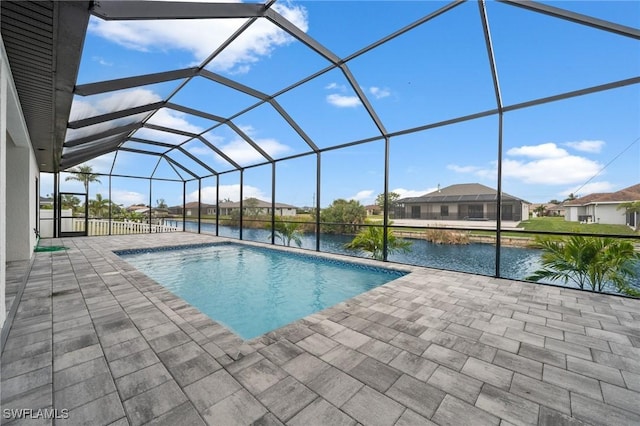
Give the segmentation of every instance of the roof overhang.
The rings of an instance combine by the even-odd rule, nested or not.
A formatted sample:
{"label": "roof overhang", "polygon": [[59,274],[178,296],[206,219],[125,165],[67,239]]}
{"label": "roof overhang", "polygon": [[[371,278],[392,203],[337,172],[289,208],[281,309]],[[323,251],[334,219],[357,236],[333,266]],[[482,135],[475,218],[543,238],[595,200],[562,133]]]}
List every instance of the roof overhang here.
{"label": "roof overhang", "polygon": [[89,19],[89,1],[1,1],[0,29],[17,93],[39,168],[44,172],[59,172],[63,144],[66,133],[68,120],[86,32]]}

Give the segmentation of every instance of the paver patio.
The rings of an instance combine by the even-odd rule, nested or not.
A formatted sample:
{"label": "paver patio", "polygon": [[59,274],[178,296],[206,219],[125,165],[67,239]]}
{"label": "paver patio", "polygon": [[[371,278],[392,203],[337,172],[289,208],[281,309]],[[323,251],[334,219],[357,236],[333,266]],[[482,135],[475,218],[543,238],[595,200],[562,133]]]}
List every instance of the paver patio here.
{"label": "paver patio", "polygon": [[[69,417],[55,424],[128,425],[152,424],[183,425],[285,424],[296,425],[477,425],[640,424],[640,300],[453,272],[410,267],[411,274],[255,339],[244,341],[118,258],[111,250],[222,241],[214,236],[180,233],[44,240],[40,244],[65,245],[70,250],[50,253],[37,253],[2,355],[1,382],[2,409],[55,409]],[[22,424],[23,420],[7,419],[3,412],[3,424]],[[53,424],[50,419],[27,424]]]}

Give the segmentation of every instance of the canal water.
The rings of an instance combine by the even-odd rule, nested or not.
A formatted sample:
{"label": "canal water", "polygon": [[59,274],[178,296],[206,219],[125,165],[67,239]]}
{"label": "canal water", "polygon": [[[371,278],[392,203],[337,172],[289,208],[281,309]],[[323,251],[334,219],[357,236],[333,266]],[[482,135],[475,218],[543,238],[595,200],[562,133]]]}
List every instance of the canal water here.
{"label": "canal water", "polygon": [[[492,276],[495,276],[496,252],[495,246],[490,244],[474,243],[466,245],[444,244],[436,244],[420,239],[410,239],[412,244],[408,252],[390,253],[387,260],[398,263]],[[500,253],[500,277],[523,280],[540,267],[541,263],[540,259],[541,251],[537,249],[516,247],[502,246]],[[367,253],[347,249],[343,247],[354,238],[348,235],[322,234],[320,240],[320,251],[362,257],[369,257]],[[243,240],[262,242],[267,243],[271,241],[271,232],[265,229],[253,228],[243,228]],[[233,238],[239,238],[239,228],[219,225],[219,236]],[[301,234],[302,248],[315,250],[316,246],[315,234]],[[207,223],[201,223],[201,232],[215,234],[215,224]],[[197,232],[197,222],[187,221],[185,227],[186,231]],[[168,225],[176,226],[181,228],[183,221],[166,221]],[[640,278],[634,283],[634,287],[640,288]],[[608,292],[615,293],[615,289],[609,287]],[[640,273],[640,261],[636,265]],[[276,244],[282,244],[280,240],[276,239]],[[562,281],[553,284],[563,285]],[[567,286],[572,286],[570,282]]]}

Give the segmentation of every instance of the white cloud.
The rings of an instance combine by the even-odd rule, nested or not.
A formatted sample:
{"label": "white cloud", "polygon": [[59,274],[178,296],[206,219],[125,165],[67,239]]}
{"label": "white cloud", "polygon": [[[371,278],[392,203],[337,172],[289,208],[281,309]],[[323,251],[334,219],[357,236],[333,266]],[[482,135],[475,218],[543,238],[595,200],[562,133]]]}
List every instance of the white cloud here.
{"label": "white cloud", "polygon": [[399,188],[394,189],[390,192],[394,192],[400,195],[400,198],[410,198],[417,197],[436,191],[437,187],[429,188],[421,190]]}
{"label": "white cloud", "polygon": [[582,152],[595,153],[600,153],[602,148],[605,144],[605,142],[600,140],[584,140],[582,141],[568,142],[564,144],[575,149]]}
{"label": "white cloud", "polygon": [[[161,108],[149,119],[148,123],[164,127],[190,132],[196,134],[201,133],[204,129],[199,126],[190,123],[186,118],[188,115],[181,112],[165,108]],[[188,137],[178,134],[145,128],[141,128],[135,133],[135,137],[174,144],[178,144],[184,142]]]}
{"label": "white cloud", "polygon": [[479,171],[482,168],[475,166],[461,166],[453,164],[449,164],[451,165],[447,165],[447,169],[454,171],[458,173],[471,173]]}
{"label": "white cloud", "polygon": [[[245,19],[221,19],[215,20],[197,19],[191,20],[105,21],[91,18],[88,31],[91,33],[129,49],[145,52],[179,50],[190,52],[195,63],[200,63],[212,53],[238,29]],[[275,48],[289,44],[293,39],[289,35],[266,19],[258,19],[237,39],[212,61],[211,67],[219,71],[235,73],[247,72],[252,64],[270,55]],[[300,5],[276,4],[272,7],[304,32],[308,31],[308,21],[306,9]]]}
{"label": "white cloud", "polygon": [[[528,184],[567,185],[584,182],[596,175],[603,169],[601,164],[588,158],[570,154],[565,150],[559,147],[553,142],[532,146],[524,146],[510,149],[506,152],[506,156],[519,157],[530,157],[524,160],[511,158],[505,158],[502,163],[502,177],[507,178],[512,178]],[[493,178],[497,177],[496,162],[494,161],[487,167],[449,165],[449,169],[461,173],[472,174],[484,178]]]}
{"label": "white cloud", "polygon": [[112,166],[115,154],[114,152],[111,152],[92,159],[82,164],[91,166],[93,171],[97,173],[108,173]]}
{"label": "white cloud", "polygon": [[334,106],[342,108],[355,107],[361,105],[360,99],[356,96],[345,96],[338,94],[331,94],[327,95],[326,99],[328,103]]}
{"label": "white cloud", "polygon": [[196,156],[204,156],[213,155],[214,151],[207,147],[201,146],[194,146],[196,147],[189,148],[187,151]]}
{"label": "white cloud", "polygon": [[[93,102],[75,100],[72,105],[70,122],[72,121],[160,101],[163,99],[152,91],[145,89],[135,89],[119,92],[106,96],[100,97]],[[150,124],[186,131],[197,134],[203,131],[201,127],[191,124],[187,119],[188,115],[181,112],[161,107],[149,120]],[[142,113],[131,116],[78,129],[68,129],[66,139],[71,140],[94,134],[116,127],[142,120],[149,113]],[[176,144],[184,141],[186,137],[181,135],[142,128],[134,135],[141,138]]]}
{"label": "white cloud", "polygon": [[[264,161],[264,157],[242,138],[235,134],[228,139],[214,133],[210,132],[204,135],[204,138],[210,142],[234,161],[241,165],[245,165]],[[249,125],[239,125],[238,127],[246,134],[262,149],[268,154],[273,157],[277,157],[290,151],[290,147],[281,143],[275,139],[271,138],[260,138],[255,136],[257,133],[253,127]],[[227,166],[228,162],[212,150],[202,146],[194,146],[190,147],[191,142],[185,145],[186,149],[193,154],[202,157],[210,157],[220,164]]]}
{"label": "white cloud", "polygon": [[106,61],[105,59],[99,56],[93,56],[92,59],[93,61],[97,62],[101,65],[106,66],[113,66],[113,63],[111,62]]}
{"label": "white cloud", "polygon": [[349,200],[355,200],[360,202],[365,205],[370,204],[374,201],[375,197],[373,197],[374,191],[372,190],[363,190],[361,191],[360,191],[356,194],[352,196],[347,198]]}
{"label": "white cloud", "polygon": [[[84,99],[91,99],[91,101],[76,98],[72,104],[69,121],[74,121],[122,110],[137,106],[144,105],[160,101],[161,97],[152,91],[145,89],[132,89]],[[132,123],[143,119],[147,113],[142,113],[76,129],[67,129],[66,141],[77,139],[102,132],[117,127]]]}
{"label": "white cloud", "polygon": [[175,145],[179,144],[183,142],[188,139],[188,137],[181,135],[173,133],[161,131],[153,129],[145,128],[141,128],[133,135],[138,138],[145,139],[153,141],[169,143]]}
{"label": "white cloud", "polygon": [[84,99],[90,99],[93,101],[83,100],[76,98],[72,104],[69,121],[73,121],[120,110],[161,101],[162,99],[159,95],[152,91],[147,89],[135,88],[137,89],[125,90],[103,95]]}
{"label": "white cloud", "polygon": [[521,147],[512,148],[507,151],[506,154],[512,156],[522,156],[536,158],[561,158],[568,155],[567,151],[559,147],[554,143],[545,143],[540,145],[530,146],[525,145]]}
{"label": "white cloud", "polygon": [[[243,165],[264,161],[264,157],[243,139],[237,138],[226,143],[218,144],[218,148],[238,164]],[[289,151],[289,147],[280,143],[274,139],[253,139],[263,150],[272,156],[277,156],[285,152]],[[216,155],[215,158],[222,163],[227,164],[225,160]]]}
{"label": "white cloud", "polygon": [[612,183],[605,181],[599,182],[591,182],[583,186],[582,185],[571,187],[559,193],[559,195],[565,197],[570,194],[574,194],[574,196],[579,197],[585,196],[589,194],[596,193],[609,192],[613,191],[615,187]]}
{"label": "white cloud", "polygon": [[381,99],[390,96],[391,94],[390,90],[386,88],[381,88],[374,86],[373,86],[369,88],[369,92],[377,99]]}
{"label": "white cloud", "polygon": [[277,157],[284,153],[290,151],[290,147],[279,142],[275,139],[271,138],[263,138],[265,139],[257,138],[253,138],[254,142],[264,150],[268,154],[272,157]]}
{"label": "white cloud", "polygon": [[111,199],[115,204],[120,205],[129,206],[135,204],[145,204],[145,205],[149,202],[148,197],[140,193],[132,191],[128,191],[119,189],[112,188],[111,195]]}
{"label": "white cloud", "polygon": [[[220,201],[228,198],[229,199],[234,202],[239,202],[240,184],[233,184],[231,185],[220,185]],[[244,198],[256,198],[264,200],[270,199],[269,196],[256,187],[248,185],[244,185],[243,194]],[[216,186],[206,186],[202,188],[201,197],[202,203],[215,204],[216,198]],[[198,200],[198,191],[194,191],[186,195],[187,202],[196,201]]]}
{"label": "white cloud", "polygon": [[557,158],[548,158],[526,162],[508,159],[505,159],[502,164],[503,167],[502,172],[503,176],[509,178],[515,178],[526,183],[535,184],[561,185],[584,182],[598,173],[602,167],[599,163],[579,156],[567,155],[568,156]]}
{"label": "white cloud", "polygon": [[[191,124],[186,119],[187,115],[181,112],[165,108],[160,108],[148,121],[148,123],[169,128],[172,128],[197,134],[201,133],[204,129],[196,125]],[[180,139],[185,139],[182,135]]]}
{"label": "white cloud", "polygon": [[346,91],[346,87],[343,85],[339,85],[338,83],[334,82],[332,82],[325,86],[325,89],[330,90],[338,90],[343,92]]}

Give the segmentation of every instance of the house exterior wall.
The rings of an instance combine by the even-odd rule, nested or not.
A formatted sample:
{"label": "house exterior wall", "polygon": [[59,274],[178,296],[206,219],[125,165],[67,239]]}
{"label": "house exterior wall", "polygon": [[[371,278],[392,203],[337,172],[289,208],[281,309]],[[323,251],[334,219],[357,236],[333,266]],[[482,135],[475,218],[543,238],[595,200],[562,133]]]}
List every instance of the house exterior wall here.
{"label": "house exterior wall", "polygon": [[33,249],[36,243],[36,236],[33,229],[37,227],[36,214],[38,207],[36,180],[39,176],[39,170],[10,70],[3,42],[0,37],[0,326],[4,326],[7,314],[5,303],[6,279],[6,262],[17,260],[29,260],[33,254]]}
{"label": "house exterior wall", "polygon": [[7,185],[6,200],[8,208],[6,214],[8,226],[6,232],[7,261],[26,260],[31,258],[36,242],[36,236],[33,230],[36,226],[35,220],[36,208],[36,195],[35,180],[39,173],[35,161],[35,157],[31,148],[27,147],[16,146],[9,135],[6,151],[7,155],[6,179]]}
{"label": "house exterior wall", "polygon": [[586,215],[586,211],[584,207],[580,206],[568,206],[566,207],[565,216],[565,220],[568,221],[572,221],[576,222],[579,221],[579,216],[581,216]]}
{"label": "house exterior wall", "polygon": [[584,221],[605,224],[609,224],[626,225],[628,221],[624,211],[616,209],[621,203],[597,204],[593,203],[585,206],[567,206],[565,213],[565,220],[575,222]]}
{"label": "house exterior wall", "polygon": [[[477,219],[496,220],[497,216],[497,209],[495,203],[472,203],[466,202],[464,203],[404,203],[404,207],[400,207],[395,210],[397,219],[409,218],[427,220],[470,220]],[[503,210],[502,219],[507,220],[520,221],[528,218],[529,214],[529,208],[528,204],[517,201],[503,203]],[[448,207],[448,215],[443,215],[442,206]],[[419,217],[416,217],[418,206],[420,210]],[[511,213],[507,213],[510,205]]]}
{"label": "house exterior wall", "polygon": [[276,208],[275,210],[275,214],[281,216],[295,216],[296,214],[296,209],[292,208]]}
{"label": "house exterior wall", "polygon": [[618,211],[619,202],[614,204],[600,204],[594,205],[594,221],[604,224],[627,225],[627,220],[624,208],[619,210]]}
{"label": "house exterior wall", "polygon": [[4,48],[4,44],[0,42],[0,328],[4,325],[6,317],[5,297],[6,285],[6,205],[6,169],[7,159],[6,155],[7,135],[7,128],[6,124],[7,112],[7,85],[8,71],[6,54]]}

